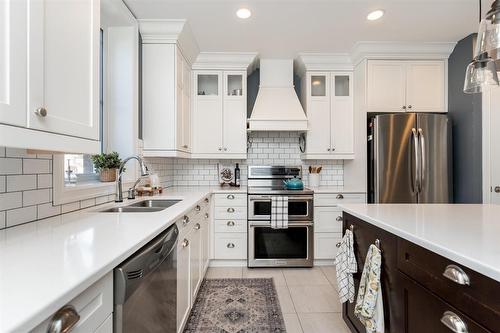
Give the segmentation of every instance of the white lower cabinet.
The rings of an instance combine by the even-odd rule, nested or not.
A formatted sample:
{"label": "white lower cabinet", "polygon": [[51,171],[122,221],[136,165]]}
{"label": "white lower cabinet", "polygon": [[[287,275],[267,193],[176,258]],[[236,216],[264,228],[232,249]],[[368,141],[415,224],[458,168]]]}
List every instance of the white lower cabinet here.
{"label": "white lower cabinet", "polygon": [[322,193],[314,195],[314,255],[316,260],[333,260],[337,253],[336,245],[342,238],[342,209],[337,205],[341,203],[362,203],[366,201],[364,193]]}
{"label": "white lower cabinet", "polygon": [[179,234],[177,250],[177,332],[182,332],[196,298],[196,296],[208,266],[209,254],[210,205],[210,199],[207,197],[197,204],[195,208],[178,221]]}
{"label": "white lower cabinet", "polygon": [[[92,332],[107,333],[112,333],[113,329],[112,321],[113,305],[113,272],[111,272],[95,283],[67,304],[73,306],[80,318],[71,331],[73,333],[88,333]],[[46,333],[53,319],[51,316],[33,330],[32,333]]]}
{"label": "white lower cabinet", "polygon": [[246,193],[230,194],[216,194],[214,204],[214,231],[213,235],[214,239],[214,259],[219,260],[247,260],[247,197]]}

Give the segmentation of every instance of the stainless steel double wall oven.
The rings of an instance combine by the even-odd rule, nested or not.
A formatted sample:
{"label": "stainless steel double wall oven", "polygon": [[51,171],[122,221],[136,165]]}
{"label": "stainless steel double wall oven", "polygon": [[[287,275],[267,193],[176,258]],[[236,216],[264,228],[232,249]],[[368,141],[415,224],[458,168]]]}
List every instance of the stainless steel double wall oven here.
{"label": "stainless steel double wall oven", "polygon": [[[312,267],[314,256],[313,191],[307,189],[299,190],[287,190],[282,181],[296,177],[301,179],[302,173],[301,167],[266,166],[248,166],[248,267]],[[271,229],[271,196],[288,196],[288,229]]]}

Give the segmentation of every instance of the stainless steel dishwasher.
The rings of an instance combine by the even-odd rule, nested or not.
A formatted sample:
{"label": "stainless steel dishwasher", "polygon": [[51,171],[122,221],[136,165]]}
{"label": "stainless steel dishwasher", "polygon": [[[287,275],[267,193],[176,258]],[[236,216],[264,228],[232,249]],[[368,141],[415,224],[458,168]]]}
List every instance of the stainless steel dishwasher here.
{"label": "stainless steel dishwasher", "polygon": [[177,226],[173,225],[131,256],[117,267],[114,271],[114,332],[119,333],[145,332],[152,333],[158,332],[167,333],[176,333],[177,266],[176,249],[178,234]]}

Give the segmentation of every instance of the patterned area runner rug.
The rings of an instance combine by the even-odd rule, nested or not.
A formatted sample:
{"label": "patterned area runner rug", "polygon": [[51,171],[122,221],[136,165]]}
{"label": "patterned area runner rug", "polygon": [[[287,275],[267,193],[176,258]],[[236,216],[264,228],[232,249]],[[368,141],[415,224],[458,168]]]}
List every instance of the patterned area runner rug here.
{"label": "patterned area runner rug", "polygon": [[204,280],[201,287],[185,328],[184,333],[286,333],[284,321],[273,280],[269,278],[259,278],[257,279],[212,279]]}

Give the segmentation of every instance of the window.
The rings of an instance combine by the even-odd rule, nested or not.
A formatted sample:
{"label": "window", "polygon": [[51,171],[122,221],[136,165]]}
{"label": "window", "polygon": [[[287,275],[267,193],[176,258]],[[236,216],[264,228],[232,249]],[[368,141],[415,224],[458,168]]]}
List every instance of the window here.
{"label": "window", "polygon": [[[76,184],[94,182],[98,180],[98,175],[91,160],[91,155],[83,154],[64,154],[64,182],[65,186],[75,186]],[[101,152],[104,152],[103,141],[104,103],[104,32],[102,28],[100,31],[100,48],[99,85],[99,111],[100,121],[99,135],[101,139]]]}

